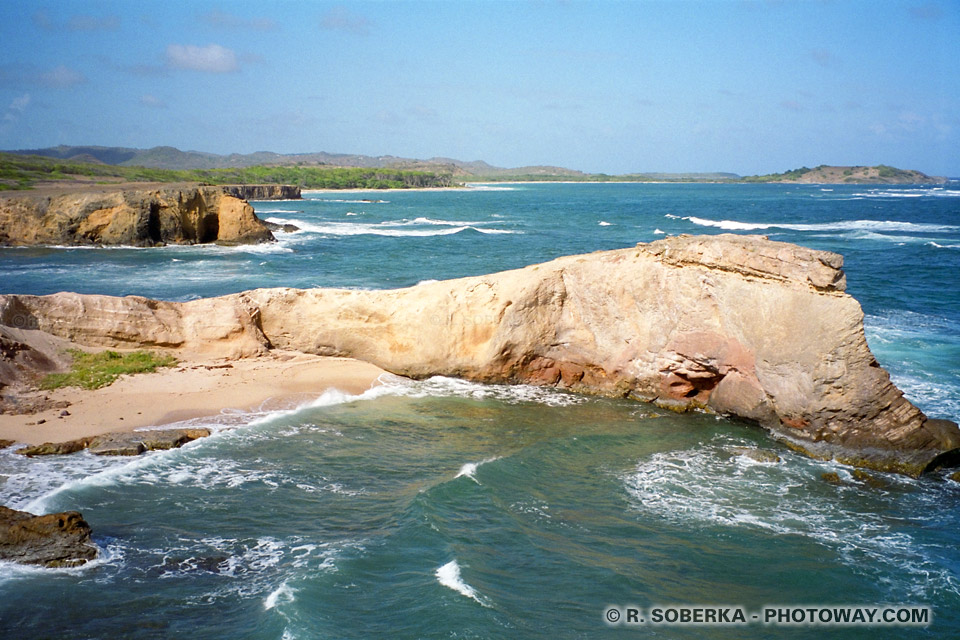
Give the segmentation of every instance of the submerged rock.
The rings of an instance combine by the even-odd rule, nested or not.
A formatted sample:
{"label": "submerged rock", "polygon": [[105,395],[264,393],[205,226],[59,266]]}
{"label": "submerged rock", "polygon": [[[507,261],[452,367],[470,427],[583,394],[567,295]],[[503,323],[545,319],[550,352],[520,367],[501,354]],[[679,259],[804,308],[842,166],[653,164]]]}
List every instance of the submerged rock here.
{"label": "submerged rock", "polygon": [[724,235],[672,237],[632,248],[567,257],[511,271],[382,291],[274,288],[182,303],[71,294],[44,296],[0,295],[0,325],[28,316],[38,329],[91,346],[168,346],[229,355],[258,353],[273,347],[316,354],[354,357],[412,379],[443,375],[493,383],[528,383],[649,401],[674,410],[706,410],[756,422],[791,446],[813,456],[913,475],[958,459],[945,454],[960,449],[960,430],[954,422],[929,419],[896,389],[867,346],[859,303],[846,293],[841,256],[755,236]]}
{"label": "submerged rock", "polygon": [[52,455],[64,455],[74,453],[83,450],[89,445],[91,439],[90,437],[61,442],[51,442],[28,446],[16,450],[16,453],[29,457]]}
{"label": "submerged rock", "polygon": [[735,447],[731,450],[735,455],[747,457],[757,462],[766,463],[777,463],[781,462],[780,456],[773,452],[768,450],[746,447]]}
{"label": "submerged rock", "polygon": [[47,567],[73,567],[82,565],[96,557],[98,550],[90,541],[91,529],[79,512],[71,511],[40,516],[0,506],[0,559],[24,564],[39,565]]}
{"label": "submerged rock", "polygon": [[837,486],[842,486],[846,484],[840,477],[838,473],[834,472],[825,472],[821,474],[821,479],[828,483]]}

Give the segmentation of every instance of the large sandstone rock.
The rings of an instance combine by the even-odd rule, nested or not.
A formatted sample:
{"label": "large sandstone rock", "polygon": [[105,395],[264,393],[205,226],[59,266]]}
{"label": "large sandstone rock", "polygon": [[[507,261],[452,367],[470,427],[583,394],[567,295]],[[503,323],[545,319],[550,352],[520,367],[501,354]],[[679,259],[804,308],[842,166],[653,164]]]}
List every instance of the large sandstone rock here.
{"label": "large sandstone rock", "polygon": [[82,565],[97,556],[97,548],[90,541],[91,529],[80,513],[73,511],[39,516],[0,505],[0,559],[25,564],[40,565],[48,567],[73,567]]}
{"label": "large sandstone rock", "polygon": [[387,291],[266,289],[179,304],[129,298],[59,294],[44,297],[0,295],[0,325],[25,314],[42,331],[101,346],[170,346],[244,354],[274,347],[325,355],[351,356],[411,378],[445,375],[487,382],[532,383],[650,401],[677,410],[706,409],[756,422],[796,447],[811,454],[916,475],[943,460],[943,455],[960,447],[960,431],[953,422],[929,419],[903,397],[867,348],[859,304],[846,293],[841,256],[750,236],[673,237],[632,248],[563,258],[517,270]]}
{"label": "large sandstone rock", "polygon": [[0,245],[74,245],[97,244],[147,246],[165,243],[248,243],[274,240],[272,234],[256,216],[251,206],[243,200],[226,193],[223,188],[194,185],[167,185],[153,188],[120,188],[109,190],[72,191],[58,194],[30,193],[0,196]]}

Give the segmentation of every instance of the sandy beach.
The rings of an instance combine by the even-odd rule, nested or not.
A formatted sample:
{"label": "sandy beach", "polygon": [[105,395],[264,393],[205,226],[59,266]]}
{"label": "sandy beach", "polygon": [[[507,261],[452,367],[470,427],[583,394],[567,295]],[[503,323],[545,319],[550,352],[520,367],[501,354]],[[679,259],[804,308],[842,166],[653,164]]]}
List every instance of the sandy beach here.
{"label": "sandy beach", "polygon": [[177,354],[181,364],[155,373],[122,377],[111,385],[95,390],[68,388],[43,393],[53,403],[69,402],[69,406],[23,415],[0,414],[0,438],[30,444],[67,441],[81,437],[161,425],[193,418],[218,414],[225,409],[276,409],[289,408],[318,397],[327,389],[335,388],[346,393],[359,394],[375,385],[383,370],[373,365],[348,358],[324,357],[292,352],[275,351],[265,356],[242,359],[203,359]]}

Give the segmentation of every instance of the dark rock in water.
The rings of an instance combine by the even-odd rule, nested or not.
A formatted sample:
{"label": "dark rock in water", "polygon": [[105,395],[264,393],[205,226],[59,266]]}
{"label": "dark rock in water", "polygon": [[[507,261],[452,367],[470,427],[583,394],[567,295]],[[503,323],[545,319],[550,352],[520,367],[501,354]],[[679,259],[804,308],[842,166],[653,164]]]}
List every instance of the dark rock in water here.
{"label": "dark rock in water", "polygon": [[133,437],[137,434],[119,433],[111,433],[93,438],[88,447],[90,452],[97,455],[128,456],[133,456],[138,455],[146,451],[146,447],[142,443],[139,438]]}
{"label": "dark rock in water", "polygon": [[854,479],[873,489],[886,489],[889,485],[884,480],[864,471],[860,469],[854,469],[851,473]]}
{"label": "dark rock in water", "polygon": [[841,486],[845,484],[838,474],[835,472],[826,472],[821,475],[822,480],[830,484]]}
{"label": "dark rock in water", "polygon": [[960,471],[959,471],[952,473],[948,478],[956,482],[960,482]]}
{"label": "dark rock in water", "polygon": [[747,457],[757,462],[766,463],[777,463],[781,462],[781,458],[775,453],[768,450],[746,447],[736,447],[731,450],[735,455]]}
{"label": "dark rock in water", "polygon": [[176,448],[196,439],[209,436],[210,430],[202,428],[186,428],[127,432],[116,432],[59,443],[47,443],[22,448],[16,452],[29,457],[45,455],[64,455],[87,449],[92,453],[98,455],[110,455],[129,456],[138,455],[146,451]]}
{"label": "dark rock in water", "polygon": [[16,453],[30,457],[46,455],[63,455],[77,452],[86,448],[89,444],[91,438],[82,438],[80,439],[56,443],[44,443],[39,445],[27,446],[16,451]]}
{"label": "dark rock in water", "polygon": [[40,516],[0,506],[0,559],[24,564],[39,565],[47,567],[73,567],[82,565],[96,557],[97,549],[90,541],[91,529],[79,512],[72,511]]}
{"label": "dark rock in water", "polygon": [[12,440],[0,439],[0,449],[4,449],[16,443]]}
{"label": "dark rock in water", "polygon": [[122,433],[111,433],[95,437],[90,443],[88,447],[91,453],[98,455],[138,455],[146,451],[173,449],[199,438],[209,436],[211,432],[207,429],[170,429]]}
{"label": "dark rock in water", "polygon": [[263,221],[264,226],[265,226],[271,231],[281,231],[287,233],[292,233],[302,230],[295,225],[287,223],[281,224],[267,221]]}

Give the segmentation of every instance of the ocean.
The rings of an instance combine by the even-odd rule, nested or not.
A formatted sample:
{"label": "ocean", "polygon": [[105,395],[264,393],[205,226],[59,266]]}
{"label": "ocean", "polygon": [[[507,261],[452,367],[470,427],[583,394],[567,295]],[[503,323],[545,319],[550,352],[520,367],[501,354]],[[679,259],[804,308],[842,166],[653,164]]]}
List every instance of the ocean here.
{"label": "ocean", "polygon": [[[868,483],[847,467],[794,454],[754,426],[705,414],[676,415],[645,404],[525,386],[485,386],[444,377],[415,382],[386,375],[382,386],[356,397],[330,390],[303,406],[280,411],[228,411],[190,424],[210,426],[216,434],[178,449],[129,459],[105,459],[86,454],[31,460],[0,450],[0,504],[39,513],[78,509],[92,526],[101,557],[82,569],[47,570],[0,564],[0,635],[6,638],[248,638],[252,639],[401,638],[940,638],[960,635],[960,484],[939,473],[916,480],[877,472]],[[750,233],[844,254],[849,292],[863,305],[868,343],[897,385],[930,417],[960,420],[960,184],[940,186],[685,184],[546,184],[480,185],[454,191],[306,193],[303,200],[253,203],[261,218],[298,225],[298,233],[278,233],[278,243],[248,247],[180,246],[157,248],[0,248],[0,293],[46,294],[61,290],[185,300],[271,286],[389,288],[519,267],[570,254],[625,247],[674,234]],[[927,612],[928,624],[889,627],[787,623],[797,609],[860,607]],[[717,607],[746,613],[744,625],[683,624],[682,611]],[[772,451],[780,462],[759,462],[742,454],[742,446]],[[764,625],[767,607],[782,613]],[[824,473],[837,473],[840,484],[825,481]]]}

